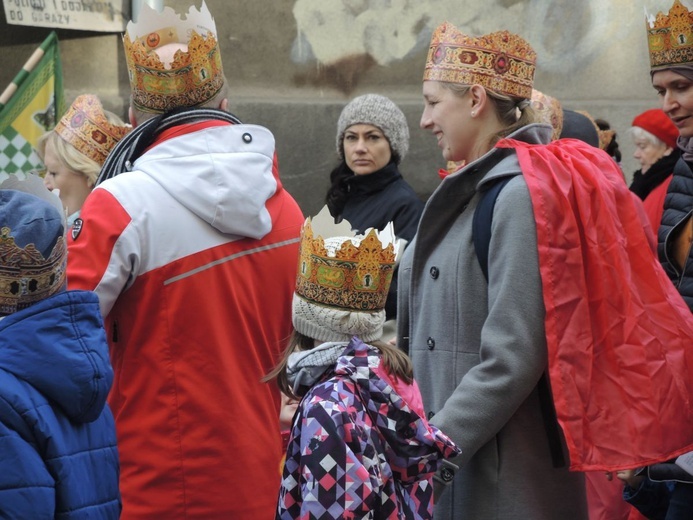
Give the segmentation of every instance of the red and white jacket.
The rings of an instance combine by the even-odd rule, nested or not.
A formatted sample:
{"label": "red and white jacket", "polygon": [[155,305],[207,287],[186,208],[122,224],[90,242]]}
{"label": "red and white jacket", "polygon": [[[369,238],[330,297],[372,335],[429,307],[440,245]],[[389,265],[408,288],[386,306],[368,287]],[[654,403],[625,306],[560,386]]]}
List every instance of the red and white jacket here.
{"label": "red and white jacket", "polygon": [[220,518],[251,519],[269,518],[274,514],[280,475],[279,397],[274,387],[259,381],[274,366],[291,331],[291,296],[294,289],[302,211],[279,182],[271,131],[256,125],[233,125],[212,121],[182,126],[166,132],[134,164],[132,170],[102,183],[90,194],[69,240],[68,282],[70,288],[96,290],[107,324],[115,378],[109,401],[116,419],[121,466],[122,518]]}

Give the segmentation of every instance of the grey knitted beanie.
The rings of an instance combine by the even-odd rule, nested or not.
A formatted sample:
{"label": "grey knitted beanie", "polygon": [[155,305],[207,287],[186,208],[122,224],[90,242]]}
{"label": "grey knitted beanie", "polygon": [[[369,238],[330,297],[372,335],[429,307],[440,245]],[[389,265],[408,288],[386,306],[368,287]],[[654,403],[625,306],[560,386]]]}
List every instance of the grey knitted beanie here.
{"label": "grey knitted beanie", "polygon": [[345,132],[350,126],[357,124],[370,124],[379,128],[388,140],[393,152],[397,154],[400,161],[405,157],[409,147],[409,131],[406,117],[397,105],[388,98],[377,94],[365,94],[354,99],[346,105],[342,111],[338,120],[336,143],[337,151],[341,159],[344,159],[343,150],[343,140]]}

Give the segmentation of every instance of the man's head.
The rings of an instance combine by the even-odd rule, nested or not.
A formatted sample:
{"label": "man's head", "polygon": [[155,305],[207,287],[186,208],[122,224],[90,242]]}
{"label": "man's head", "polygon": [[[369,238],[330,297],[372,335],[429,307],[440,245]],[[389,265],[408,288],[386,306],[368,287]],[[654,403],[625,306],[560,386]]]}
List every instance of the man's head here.
{"label": "man's head", "polygon": [[157,115],[177,108],[196,107],[227,108],[227,90],[221,60],[214,21],[204,1],[199,11],[192,6],[184,21],[171,8],[167,6],[160,14],[144,3],[137,23],[130,22],[123,40],[127,62],[131,88],[131,103],[130,118],[133,126]]}
{"label": "man's head", "polygon": [[5,316],[28,307],[64,289],[66,277],[65,273],[67,252],[64,236],[65,226],[64,219],[58,210],[51,204],[34,195],[11,189],[0,189],[0,316]]}

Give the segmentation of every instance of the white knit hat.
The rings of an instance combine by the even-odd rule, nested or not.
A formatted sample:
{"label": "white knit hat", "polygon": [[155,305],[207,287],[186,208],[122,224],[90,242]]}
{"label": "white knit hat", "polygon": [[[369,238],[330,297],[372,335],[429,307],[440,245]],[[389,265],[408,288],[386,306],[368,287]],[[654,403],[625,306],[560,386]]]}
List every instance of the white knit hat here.
{"label": "white knit hat", "polygon": [[378,127],[383,133],[390,144],[393,153],[397,155],[400,162],[405,156],[409,147],[409,130],[406,118],[400,108],[388,98],[377,94],[365,94],[354,99],[343,108],[338,121],[336,143],[337,151],[341,159],[344,159],[343,150],[343,141],[346,130],[351,126],[357,124],[368,124]]}
{"label": "white knit hat", "polygon": [[348,309],[341,309],[312,303],[307,301],[295,293],[292,304],[292,320],[294,328],[300,333],[306,336],[323,342],[342,341],[350,341],[352,336],[357,336],[365,342],[377,340],[382,337],[385,314],[384,310],[360,312]]}

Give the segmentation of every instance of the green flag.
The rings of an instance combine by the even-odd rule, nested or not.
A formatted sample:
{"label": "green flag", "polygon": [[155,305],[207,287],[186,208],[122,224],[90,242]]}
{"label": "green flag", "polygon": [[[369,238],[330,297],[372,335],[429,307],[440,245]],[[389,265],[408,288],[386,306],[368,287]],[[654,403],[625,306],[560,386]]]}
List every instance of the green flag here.
{"label": "green flag", "polygon": [[54,127],[57,121],[65,111],[62,80],[62,72],[57,35],[53,30],[42,44],[34,53],[17,76],[0,97],[0,173],[9,173],[26,172],[42,167],[41,162],[34,150],[39,137]]}

